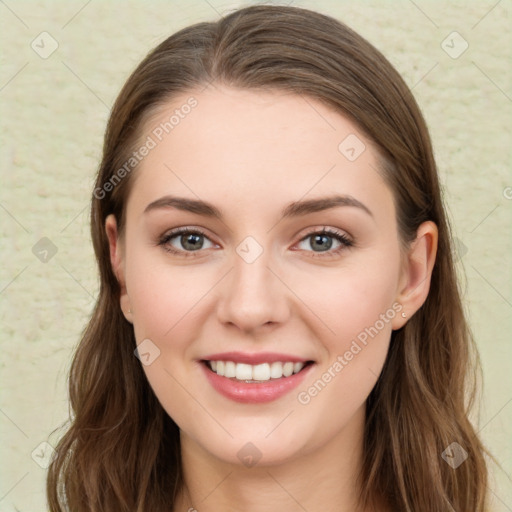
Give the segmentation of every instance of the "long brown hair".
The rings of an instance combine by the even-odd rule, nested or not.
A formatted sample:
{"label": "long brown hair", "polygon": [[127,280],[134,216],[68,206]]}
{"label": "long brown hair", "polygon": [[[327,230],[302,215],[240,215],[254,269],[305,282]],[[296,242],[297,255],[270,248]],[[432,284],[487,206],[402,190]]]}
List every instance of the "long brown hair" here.
{"label": "long brown hair", "polygon": [[[176,95],[215,82],[246,89],[278,89],[314,98],[351,119],[375,143],[381,158],[380,171],[393,191],[401,240],[406,246],[414,237],[419,224],[430,219],[438,225],[439,245],[427,301],[402,329],[394,331],[383,371],[367,402],[363,470],[360,476],[361,505],[370,505],[378,495],[386,498],[393,511],[446,511],[483,512],[485,505],[487,475],[482,446],[467,416],[474,397],[474,377],[478,359],[463,311],[451,249],[450,232],[444,209],[428,130],[419,109],[406,84],[384,56],[359,35],[335,19],[302,8],[254,6],[236,11],[214,23],[199,23],[177,32],[151,51],[128,79],[115,103],[105,135],[103,155],[92,199],[91,232],[101,278],[99,297],[71,366],[69,389],[72,416],[68,430],[57,445],[57,454],[48,471],[47,492],[51,511],[96,512],[102,511],[155,512],[170,510],[183,483],[180,455],[179,429],[159,404],[134,353],[135,342],[133,326],[125,320],[119,305],[120,289],[110,263],[108,242],[104,227],[107,215],[114,213],[122,234],[127,199],[136,169],[115,181],[136,146],[143,125],[150,113]],[[442,458],[443,452],[456,441],[469,456],[456,470]]]}

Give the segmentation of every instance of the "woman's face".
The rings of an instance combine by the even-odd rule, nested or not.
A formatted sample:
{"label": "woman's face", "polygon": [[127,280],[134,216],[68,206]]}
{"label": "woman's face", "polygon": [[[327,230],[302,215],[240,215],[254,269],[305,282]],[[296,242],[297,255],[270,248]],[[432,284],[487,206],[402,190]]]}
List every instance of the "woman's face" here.
{"label": "woman's face", "polygon": [[361,438],[365,402],[383,367],[392,331],[405,323],[397,298],[404,283],[392,193],[377,171],[379,165],[373,147],[351,121],[310,98],[276,92],[260,92],[222,87],[211,87],[175,98],[144,126],[136,171],[126,210],[126,229],[121,244],[115,244],[115,220],[110,216],[107,223],[114,263],[123,286],[121,304],[127,318],[132,321],[144,371],[160,403],[181,429],[182,439],[207,456],[239,464],[275,464],[331,446],[343,437]]}

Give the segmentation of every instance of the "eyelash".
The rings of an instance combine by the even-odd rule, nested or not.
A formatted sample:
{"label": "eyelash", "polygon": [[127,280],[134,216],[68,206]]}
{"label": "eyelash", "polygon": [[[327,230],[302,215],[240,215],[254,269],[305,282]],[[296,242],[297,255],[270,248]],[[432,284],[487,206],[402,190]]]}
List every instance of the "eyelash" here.
{"label": "eyelash", "polygon": [[[344,234],[336,230],[325,227],[323,229],[309,232],[298,242],[302,242],[314,235],[326,235],[335,239],[342,244],[337,249],[323,252],[307,251],[305,252],[313,252],[312,257],[316,257],[327,258],[336,256],[344,250],[353,246],[355,244]],[[158,246],[162,246],[164,250],[170,253],[184,257],[195,257],[195,252],[201,252],[201,250],[195,251],[190,251],[178,250],[168,244],[171,240],[177,236],[185,234],[190,234],[202,236],[208,239],[209,238],[205,232],[198,228],[193,228],[184,227],[180,228],[177,228],[163,235],[158,242]]]}

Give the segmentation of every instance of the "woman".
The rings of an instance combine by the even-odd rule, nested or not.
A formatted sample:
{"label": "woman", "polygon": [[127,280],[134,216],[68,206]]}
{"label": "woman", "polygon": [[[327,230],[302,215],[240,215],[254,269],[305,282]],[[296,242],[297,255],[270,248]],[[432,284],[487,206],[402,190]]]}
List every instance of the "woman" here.
{"label": "woman", "polygon": [[463,314],[451,253],[451,243],[428,132],[420,112],[406,85],[385,58],[364,39],[332,18],[299,8],[256,6],[234,12],[216,23],[202,23],[186,28],[163,42],[146,57],[124,85],[111,114],[92,202],[92,236],[102,278],[98,302],[74,359],[69,382],[73,421],[59,444],[47,479],[51,511],[309,510],[356,511],[485,511],[486,471],[482,446],[466,414],[472,398],[470,385],[472,340]]}

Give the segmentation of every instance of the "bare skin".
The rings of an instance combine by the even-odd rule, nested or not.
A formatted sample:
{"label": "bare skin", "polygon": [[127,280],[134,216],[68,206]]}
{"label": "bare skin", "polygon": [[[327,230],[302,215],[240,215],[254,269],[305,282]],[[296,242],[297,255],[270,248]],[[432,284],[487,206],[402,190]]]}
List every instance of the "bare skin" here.
{"label": "bare skin", "polygon": [[[357,505],[357,473],[361,466],[365,402],[383,367],[392,330],[401,328],[426,300],[437,247],[437,228],[431,221],[421,225],[407,253],[401,254],[392,192],[379,174],[377,152],[351,121],[312,99],[276,92],[260,92],[217,86],[176,97],[146,124],[141,141],[193,94],[198,104],[139,164],[127,206],[125,232],[120,238],[113,215],[106,220],[112,264],[122,288],[121,306],[128,321],[133,323],[137,344],[148,338],[161,353],[144,371],[160,403],[180,428],[185,483],[173,510],[207,512],[248,511],[368,512]],[[216,392],[205,377],[202,360],[207,354],[230,351],[287,353],[315,362],[300,387],[269,403],[237,403]],[[209,202],[223,214],[221,219],[168,206],[145,209],[160,198],[170,195]],[[291,203],[335,196],[345,196],[344,205],[283,218],[282,210]],[[353,162],[337,146],[350,134],[356,135],[366,148]],[[189,245],[190,236],[177,235],[160,245],[163,236],[178,227],[200,228],[203,233]],[[239,454],[249,442],[256,447],[259,459],[256,465],[247,468]],[[251,236],[249,251],[262,251],[250,264],[236,249]],[[378,331],[356,350],[353,343],[371,325]],[[324,228],[344,236],[344,242],[328,233],[320,245],[316,241]],[[320,378],[326,384],[319,392],[309,391]],[[378,510],[387,511],[383,501]]]}

